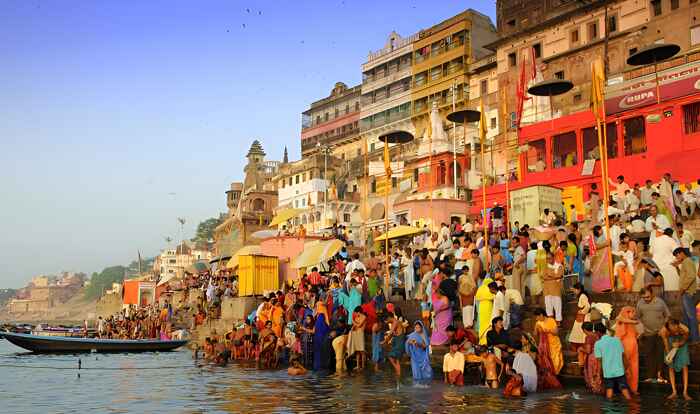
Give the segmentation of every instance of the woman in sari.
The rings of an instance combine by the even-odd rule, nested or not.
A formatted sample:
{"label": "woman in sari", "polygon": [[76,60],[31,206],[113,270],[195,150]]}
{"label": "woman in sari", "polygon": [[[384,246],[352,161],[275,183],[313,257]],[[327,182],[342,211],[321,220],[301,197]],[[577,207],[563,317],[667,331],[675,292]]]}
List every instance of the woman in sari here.
{"label": "woman in sari", "polygon": [[329,327],[328,323],[329,319],[326,303],[322,301],[318,301],[316,304],[316,310],[313,341],[313,370],[317,371],[322,369],[324,364],[322,357],[322,348],[329,334]]}
{"label": "woman in sari", "polygon": [[590,321],[590,304],[588,295],[585,291],[583,285],[580,283],[576,283],[573,287],[573,291],[577,298],[577,306],[578,308],[575,320],[569,337],[569,341],[573,348],[577,351],[579,366],[583,366],[585,362],[585,355],[582,350],[582,347],[586,341],[587,336],[582,328],[584,323]]}
{"label": "woman in sari", "polygon": [[[491,326],[491,318],[493,307],[493,303],[495,295],[489,290],[488,285],[494,281],[489,277],[485,277],[481,282],[480,287],[476,290],[475,300],[478,301],[478,323],[479,345],[486,345],[487,341],[486,334]],[[483,278],[485,275],[481,274]]]}
{"label": "woman in sari", "polygon": [[631,392],[638,395],[639,369],[639,352],[637,339],[640,334],[639,330],[641,326],[636,316],[636,309],[630,306],[624,306],[616,319],[615,336],[619,338],[622,343],[624,349],[625,369],[625,376]]}
{"label": "woman in sari", "polygon": [[413,380],[416,385],[427,385],[432,379],[433,372],[430,363],[430,353],[428,335],[421,320],[417,320],[414,324],[414,332],[409,335],[405,344],[406,352],[410,356]]}
{"label": "woman in sari", "polygon": [[609,243],[600,225],[593,226],[593,231],[589,239],[589,246],[591,254],[591,270],[592,288],[594,292],[602,292],[609,291],[612,289],[609,271],[609,255],[608,251],[610,248]]}
{"label": "woman in sari", "polygon": [[313,351],[314,351],[313,342],[315,330],[313,317],[311,315],[307,315],[304,319],[301,329],[301,342],[302,364],[306,369],[312,369],[314,364]]}
{"label": "woman in sari", "polygon": [[534,311],[536,320],[535,329],[535,333],[539,335],[538,358],[538,364],[540,368],[547,371],[551,370],[551,372],[544,372],[542,377],[547,377],[550,373],[554,376],[558,375],[563,366],[563,356],[561,348],[561,342],[558,335],[558,328],[555,319],[551,317],[547,317],[544,309],[539,308]]}
{"label": "woman in sari", "polygon": [[352,324],[351,329],[348,335],[347,346],[347,354],[349,357],[356,356],[356,369],[361,370],[365,368],[365,340],[364,331],[367,318],[363,311],[361,306],[357,306],[352,313]]}
{"label": "woman in sari", "polygon": [[285,322],[284,317],[284,310],[280,302],[275,299],[272,299],[273,305],[271,312],[272,329],[274,333],[278,338],[282,338],[283,327]]}
{"label": "woman in sari", "polygon": [[342,305],[348,312],[348,319],[347,323],[351,326],[353,322],[352,319],[352,311],[356,308],[362,304],[362,287],[358,285],[356,281],[353,279],[350,282],[349,291],[348,295],[341,291],[338,299],[339,305]]}
{"label": "woman in sari", "polygon": [[[441,289],[437,289],[433,296],[434,328],[430,340],[430,344],[435,345],[441,345],[445,344],[449,341],[449,337],[447,335],[447,329],[452,323],[453,319],[452,310],[449,303],[449,300]],[[427,332],[425,332],[426,338],[427,336]],[[420,327],[423,327],[422,322]]]}
{"label": "woman in sari", "polygon": [[585,357],[584,372],[584,377],[587,389],[594,394],[603,395],[604,391],[602,375],[602,368],[599,360],[595,357],[594,350],[595,344],[605,332],[605,326],[599,323],[594,327],[591,322],[584,322],[582,328],[586,336],[585,343],[581,349]]}

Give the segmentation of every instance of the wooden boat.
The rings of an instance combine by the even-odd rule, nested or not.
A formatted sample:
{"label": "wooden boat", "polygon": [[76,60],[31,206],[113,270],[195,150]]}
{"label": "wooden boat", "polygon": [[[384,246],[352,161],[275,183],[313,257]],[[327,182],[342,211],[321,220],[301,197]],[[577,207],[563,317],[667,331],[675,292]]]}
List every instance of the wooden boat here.
{"label": "wooden boat", "polygon": [[171,351],[187,344],[188,340],[176,340],[164,341],[152,339],[144,340],[120,340],[114,339],[80,338],[45,336],[4,332],[2,334],[6,340],[17,346],[36,353],[70,353],[91,352],[93,351],[105,353],[126,353],[164,351]]}

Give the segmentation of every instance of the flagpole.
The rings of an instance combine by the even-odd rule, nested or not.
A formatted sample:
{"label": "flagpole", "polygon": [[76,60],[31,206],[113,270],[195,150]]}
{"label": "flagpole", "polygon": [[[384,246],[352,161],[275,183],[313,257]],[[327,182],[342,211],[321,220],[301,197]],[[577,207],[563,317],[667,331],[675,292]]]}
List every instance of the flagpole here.
{"label": "flagpole", "polygon": [[483,211],[482,216],[482,220],[485,238],[484,236],[485,245],[484,243],[486,262],[488,266],[489,261],[489,234],[487,220],[486,184],[485,177],[485,157],[484,148],[485,144],[487,127],[485,121],[485,109],[483,101],[483,97],[481,97],[480,128],[481,163],[482,179],[482,207]]}
{"label": "flagpole", "polygon": [[593,65],[593,87],[595,91],[593,112],[596,119],[597,130],[601,167],[601,180],[603,195],[604,222],[608,244],[607,255],[608,267],[608,271],[611,284],[611,290],[615,291],[614,268],[613,270],[611,235],[608,207],[609,203],[608,171],[607,158],[607,139],[605,105],[605,74],[600,72],[600,67],[601,62],[598,59]]}
{"label": "flagpole", "polygon": [[509,183],[510,179],[509,170],[509,153],[507,119],[507,115],[506,88],[501,89],[502,113],[502,126],[505,148],[505,175],[506,181],[505,183],[506,199],[505,205],[506,229],[507,236],[510,240],[511,234],[511,230],[509,210]]}
{"label": "flagpole", "polygon": [[[454,198],[456,199],[458,198],[457,189],[457,164],[456,141],[456,126],[455,122],[452,122],[453,138],[453,184]],[[455,100],[456,96],[456,80],[455,80],[452,87],[452,111],[454,112],[456,109],[456,104]]]}

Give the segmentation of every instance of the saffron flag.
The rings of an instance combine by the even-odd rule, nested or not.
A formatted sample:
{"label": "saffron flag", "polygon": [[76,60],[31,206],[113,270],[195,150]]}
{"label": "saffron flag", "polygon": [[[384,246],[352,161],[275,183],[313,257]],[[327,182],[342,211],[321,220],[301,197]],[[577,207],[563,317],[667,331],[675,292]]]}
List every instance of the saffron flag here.
{"label": "saffron flag", "polygon": [[385,142],[384,147],[384,166],[386,177],[389,178],[392,176],[392,172],[390,158],[389,146],[388,142]]}
{"label": "saffron flag", "polygon": [[598,58],[591,65],[592,74],[590,104],[590,106],[596,118],[601,118],[601,111],[604,110],[604,92],[605,78],[602,59]]}

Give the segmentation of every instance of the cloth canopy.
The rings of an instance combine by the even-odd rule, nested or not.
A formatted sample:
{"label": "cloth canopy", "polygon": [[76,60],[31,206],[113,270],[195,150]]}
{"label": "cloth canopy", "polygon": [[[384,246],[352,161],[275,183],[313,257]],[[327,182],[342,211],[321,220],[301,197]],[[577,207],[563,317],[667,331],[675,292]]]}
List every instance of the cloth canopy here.
{"label": "cloth canopy", "polygon": [[289,220],[301,214],[305,210],[290,208],[280,211],[273,219],[268,227],[273,227],[278,226],[285,223]]}
{"label": "cloth canopy", "polygon": [[328,260],[338,253],[344,245],[342,241],[335,239],[331,240],[325,240],[314,242],[305,247],[304,251],[294,260],[294,268],[303,268],[317,265]]}
{"label": "cloth canopy", "polygon": [[388,239],[394,239],[396,238],[412,236],[423,232],[423,229],[418,228],[410,226],[396,226],[398,227],[391,228],[388,233],[385,233],[376,238],[375,241],[382,241],[386,240],[388,234]]}

